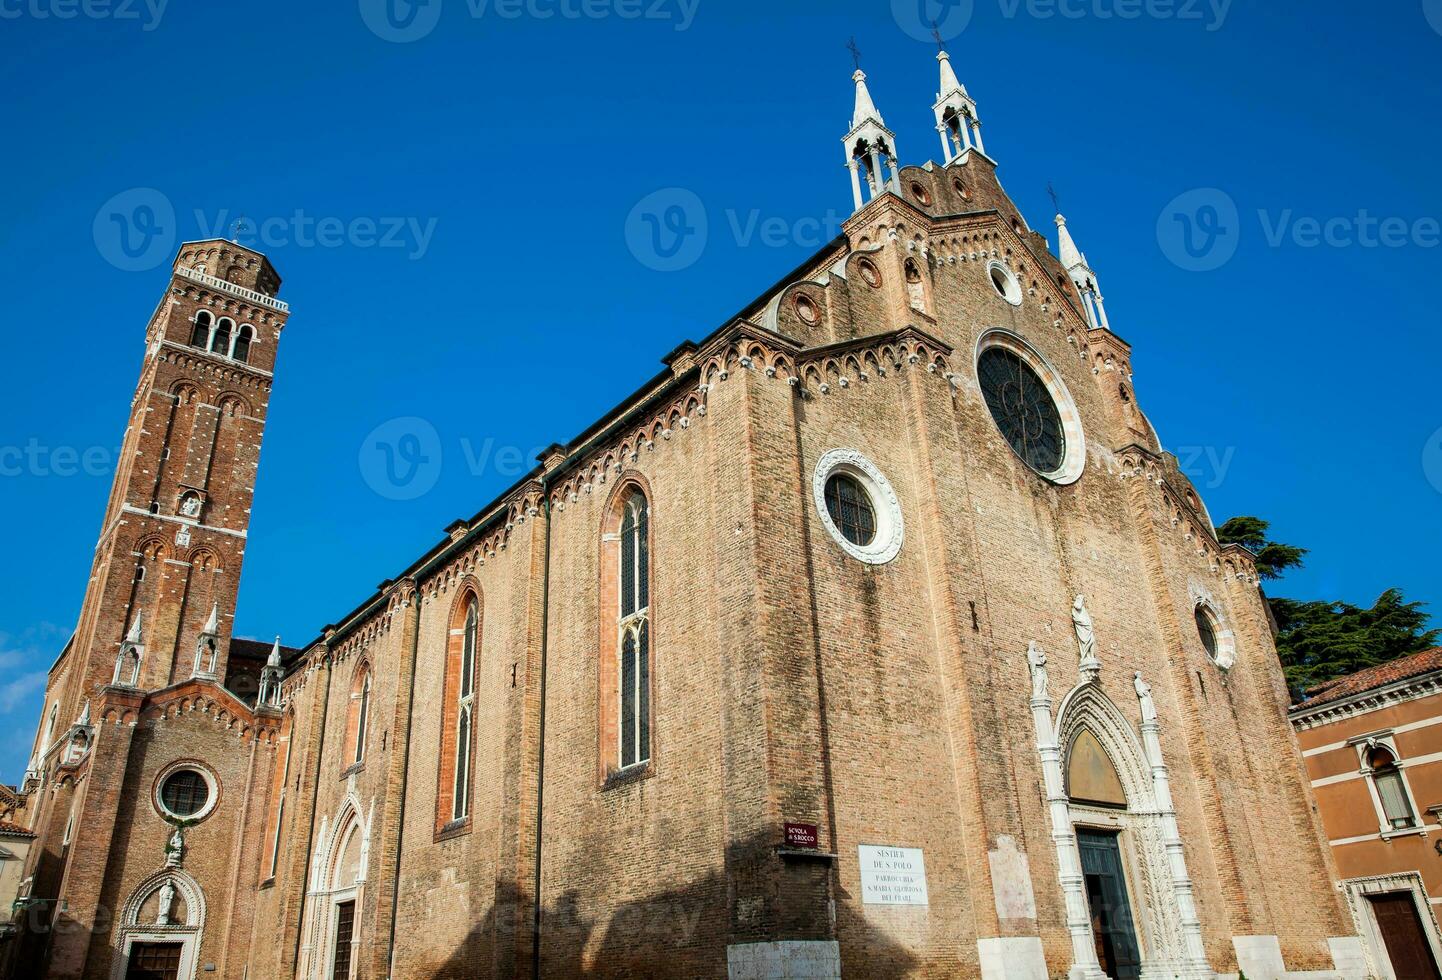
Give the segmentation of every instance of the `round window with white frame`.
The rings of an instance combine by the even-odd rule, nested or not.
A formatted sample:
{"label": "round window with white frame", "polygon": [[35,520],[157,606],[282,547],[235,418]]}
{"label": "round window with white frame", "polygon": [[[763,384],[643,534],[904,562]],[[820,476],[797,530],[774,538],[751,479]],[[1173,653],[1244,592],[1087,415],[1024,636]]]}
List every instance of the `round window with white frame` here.
{"label": "round window with white frame", "polygon": [[903,542],[904,526],[898,498],[890,483],[877,467],[858,451],[851,449],[833,449],[822,456],[816,467],[813,478],[814,502],[828,532],[847,554],[865,563],[879,565],[892,561],[899,553]]}
{"label": "round window with white frame", "polygon": [[1020,283],[1015,274],[1006,264],[999,260],[992,260],[987,267],[987,275],[998,294],[1009,303],[1014,306],[1021,306],[1023,299],[1023,291]]}
{"label": "round window with white frame", "polygon": [[1235,662],[1235,640],[1231,631],[1222,626],[1220,618],[1207,601],[1201,601],[1194,608],[1194,618],[1198,636],[1208,657],[1222,671],[1230,670]]}
{"label": "round window with white frame", "polygon": [[174,763],[162,770],[155,782],[153,803],[159,813],[170,820],[192,823],[203,819],[213,811],[219,800],[220,788],[214,772],[194,762],[182,761]]}
{"label": "round window with white frame", "polygon": [[1040,476],[1053,483],[1067,486],[1080,478],[1085,464],[1085,440],[1077,408],[1059,373],[1028,343],[1008,331],[994,330],[984,334],[978,344],[976,370],[980,391],[997,427],[1015,454]]}

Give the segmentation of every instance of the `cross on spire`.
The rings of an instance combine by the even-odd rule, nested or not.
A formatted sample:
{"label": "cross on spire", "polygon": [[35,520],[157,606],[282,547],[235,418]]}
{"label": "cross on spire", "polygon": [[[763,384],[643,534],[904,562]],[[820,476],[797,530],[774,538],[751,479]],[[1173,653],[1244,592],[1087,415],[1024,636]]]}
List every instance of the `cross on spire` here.
{"label": "cross on spire", "polygon": [[937,43],[939,52],[944,50],[944,40],[939,28],[938,23],[934,18],[931,23],[933,37]]}
{"label": "cross on spire", "polygon": [[1047,187],[1047,191],[1053,203],[1055,213],[1060,213],[1059,198],[1051,182],[1049,180]]}
{"label": "cross on spire", "polygon": [[231,229],[232,233],[232,241],[238,242],[239,235],[248,230],[248,220],[244,215],[240,215],[232,225]]}
{"label": "cross on spire", "polygon": [[849,41],[847,47],[852,55],[856,70],[860,70],[861,53],[853,36]]}

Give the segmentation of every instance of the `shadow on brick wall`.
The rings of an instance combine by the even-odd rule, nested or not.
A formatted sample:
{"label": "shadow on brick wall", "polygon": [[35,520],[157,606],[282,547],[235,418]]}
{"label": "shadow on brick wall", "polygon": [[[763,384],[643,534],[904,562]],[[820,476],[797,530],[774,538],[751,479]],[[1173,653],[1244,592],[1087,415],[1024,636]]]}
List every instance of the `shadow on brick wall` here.
{"label": "shadow on brick wall", "polygon": [[[642,898],[615,905],[605,896],[592,896],[589,907],[579,892],[568,889],[542,911],[542,977],[546,980],[683,977],[688,978],[725,978],[727,943],[774,939],[831,939],[826,886],[832,867],[824,862],[783,863],[769,843],[733,845],[728,854],[729,875],[719,870]],[[532,936],[529,909],[522,908],[513,885],[497,889],[498,900],[475,924],[465,941],[430,978],[529,977]],[[887,980],[913,975],[919,961],[908,949],[869,925],[850,897],[837,891],[837,917],[848,925],[844,943],[850,950],[863,950],[867,978]],[[732,901],[733,889],[762,897]],[[547,869],[549,880],[563,876],[559,870]],[[595,874],[579,874],[594,881]]]}

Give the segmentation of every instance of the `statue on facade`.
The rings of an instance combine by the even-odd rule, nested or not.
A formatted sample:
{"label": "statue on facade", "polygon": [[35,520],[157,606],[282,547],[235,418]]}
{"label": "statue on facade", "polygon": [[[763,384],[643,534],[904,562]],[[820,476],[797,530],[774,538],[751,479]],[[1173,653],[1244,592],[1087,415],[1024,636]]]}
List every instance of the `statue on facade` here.
{"label": "statue on facade", "polygon": [[1029,645],[1027,656],[1032,683],[1032,692],[1031,697],[1033,701],[1047,700],[1049,696],[1049,681],[1047,669],[1047,659],[1046,655],[1037,642],[1033,640]]}
{"label": "statue on facade", "polygon": [[181,829],[177,827],[169,838],[166,847],[166,864],[170,867],[180,867],[184,856],[184,841]]}
{"label": "statue on facade", "polygon": [[1139,700],[1143,722],[1155,722],[1158,718],[1151,687],[1142,678],[1140,672],[1135,672],[1134,677],[1134,686]]}
{"label": "statue on facade", "polygon": [[1080,671],[1083,682],[1089,683],[1097,681],[1102,665],[1096,655],[1096,644],[1093,621],[1087,609],[1084,595],[1077,595],[1071,613],[1080,654]]}
{"label": "statue on facade", "polygon": [[167,879],[160,889],[155,925],[167,925],[172,924],[172,912],[176,890],[172,881]]}

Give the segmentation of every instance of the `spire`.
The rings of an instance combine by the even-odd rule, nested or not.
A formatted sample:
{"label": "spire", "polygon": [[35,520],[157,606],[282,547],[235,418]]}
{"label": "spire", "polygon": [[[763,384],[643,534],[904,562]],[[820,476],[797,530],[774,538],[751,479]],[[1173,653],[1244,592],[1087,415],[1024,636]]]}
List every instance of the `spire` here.
{"label": "spire", "polygon": [[1055,220],[1058,229],[1059,245],[1058,257],[1064,269],[1070,273],[1072,269],[1078,266],[1086,266],[1085,258],[1080,252],[1067,228],[1065,216],[1057,213]]}
{"label": "spire", "polygon": [[940,66],[940,81],[939,96],[946,95],[956,92],[966,95],[966,89],[958,79],[951,65],[948,53],[942,49],[937,56]]}
{"label": "spire", "polygon": [[1085,256],[1076,245],[1068,229],[1065,217],[1058,212],[1055,219],[1058,230],[1058,259],[1078,290],[1089,325],[1093,329],[1110,329],[1096,274],[1090,267]]}
{"label": "spire", "polygon": [[125,643],[138,645],[142,643],[142,618],[143,614],[138,612],[135,617],[130,628],[125,637]]}
{"label": "spire", "polygon": [[81,714],[74,724],[79,727],[86,727],[90,725],[91,717],[91,709],[90,702],[87,698]]}
{"label": "spire", "polygon": [[866,74],[858,68],[852,76],[856,86],[855,95],[855,106],[852,119],[853,130],[869,120],[884,126],[884,121],[871,96],[866,84]]}
{"label": "spire", "polygon": [[214,636],[218,634],[218,626],[219,612],[218,603],[215,603],[201,631],[203,635],[207,635]]}
{"label": "spire", "polygon": [[279,636],[277,635],[271,652],[266,663],[266,667],[278,668],[282,667],[281,645]]}
{"label": "spire", "polygon": [[855,209],[860,210],[864,203],[862,191],[863,179],[869,194],[864,200],[872,200],[888,191],[899,194],[899,178],[894,135],[886,126],[866,84],[866,74],[860,69],[860,53],[853,38],[849,45],[856,67],[852,77],[855,84],[855,101],[850,130],[843,139],[848,167],[850,171]]}
{"label": "spire", "polygon": [[941,138],[945,161],[948,165],[973,150],[985,154],[981,133],[981,125],[975,102],[959,80],[952,67],[948,53],[941,48],[937,56],[940,72],[939,87],[934,109],[937,129]]}

